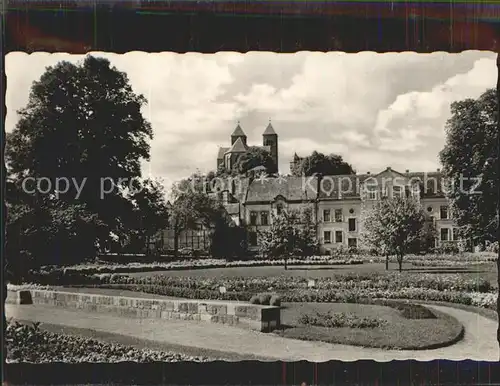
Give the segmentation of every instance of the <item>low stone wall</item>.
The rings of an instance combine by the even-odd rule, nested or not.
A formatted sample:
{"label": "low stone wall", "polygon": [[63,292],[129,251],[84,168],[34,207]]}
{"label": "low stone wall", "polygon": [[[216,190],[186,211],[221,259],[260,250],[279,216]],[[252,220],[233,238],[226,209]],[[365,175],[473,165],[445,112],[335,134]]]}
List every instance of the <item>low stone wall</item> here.
{"label": "low stone wall", "polygon": [[209,322],[214,323],[220,323],[264,332],[268,332],[280,326],[280,307],[266,306],[238,302],[173,299],[150,299],[82,293],[47,290],[30,290],[28,291],[8,291],[6,303],[23,304],[43,304],[58,307],[82,309],[91,312],[103,313],[105,312],[128,317],[148,318],[171,319]]}

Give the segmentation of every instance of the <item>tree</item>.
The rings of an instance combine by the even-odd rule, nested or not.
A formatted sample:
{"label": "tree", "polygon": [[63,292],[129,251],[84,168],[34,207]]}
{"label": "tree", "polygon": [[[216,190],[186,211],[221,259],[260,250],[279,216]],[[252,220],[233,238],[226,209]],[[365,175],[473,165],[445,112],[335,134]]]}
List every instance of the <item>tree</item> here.
{"label": "tree", "polygon": [[425,215],[423,210],[417,201],[411,198],[402,198],[399,197],[391,199],[384,199],[377,203],[367,214],[364,223],[362,236],[363,242],[373,247],[386,256],[386,268],[387,270],[388,256],[392,254],[396,255],[399,266],[399,271],[402,271],[402,262],[405,255],[410,251],[415,248],[415,243],[422,239],[424,230],[425,219]]}
{"label": "tree", "polygon": [[304,158],[300,161],[296,163],[294,169],[291,171],[294,176],[311,176],[315,174],[326,175],[334,175],[353,174],[355,173],[351,165],[344,161],[343,160],[342,156],[333,154],[327,155],[315,151],[309,156]]}
{"label": "tree", "polygon": [[27,106],[19,112],[20,119],[10,137],[6,147],[6,156],[10,175],[19,181],[27,178],[44,178],[46,193],[40,199],[45,201],[49,199],[72,204],[84,205],[86,210],[96,214],[101,222],[107,225],[110,231],[122,229],[124,210],[133,210],[123,193],[131,181],[141,175],[141,159],[149,159],[149,145],[147,141],[152,138],[152,129],[141,113],[141,108],[147,103],[144,97],[133,92],[126,74],[111,66],[107,59],[88,56],[78,65],[63,61],[52,67],[48,67],[39,80],[33,84]]}
{"label": "tree", "polygon": [[477,99],[466,99],[462,101],[452,103],[451,108],[452,115],[446,125],[446,145],[440,153],[440,159],[443,166],[443,172],[451,187],[447,192],[454,218],[459,226],[464,236],[473,240],[475,244],[483,245],[498,240],[498,231],[499,227],[498,218],[499,182],[500,176],[499,172],[498,145],[499,136],[498,123],[498,103],[496,94],[494,89],[489,89]]}
{"label": "tree", "polygon": [[274,258],[283,258],[285,262],[285,269],[287,269],[287,263],[288,259],[294,256],[305,256],[313,254],[317,249],[318,244],[315,235],[315,225],[312,218],[312,212],[307,210],[301,212],[284,210],[278,215],[273,214],[269,230],[261,232],[259,240],[259,248],[263,256]]}
{"label": "tree", "polygon": [[250,147],[247,152],[241,155],[238,159],[233,168],[234,174],[241,175],[247,175],[251,170],[256,168],[260,166],[264,168],[267,174],[272,174],[276,170],[276,166],[274,161],[270,153],[266,150],[259,147]]}
{"label": "tree", "polygon": [[164,229],[168,226],[168,220],[169,210],[165,196],[164,188],[160,181],[151,179],[147,179],[141,182],[135,181],[133,188],[128,195],[134,207],[131,218],[131,222],[128,227],[140,242],[141,250],[148,245],[151,237],[155,236],[158,232]]}

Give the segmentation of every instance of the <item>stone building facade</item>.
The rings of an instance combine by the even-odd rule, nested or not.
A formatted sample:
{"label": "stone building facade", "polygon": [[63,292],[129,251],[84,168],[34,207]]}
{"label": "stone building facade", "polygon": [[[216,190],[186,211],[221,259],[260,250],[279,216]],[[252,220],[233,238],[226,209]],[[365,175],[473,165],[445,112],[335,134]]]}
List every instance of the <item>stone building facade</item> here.
{"label": "stone building facade", "polygon": [[317,224],[317,235],[322,253],[328,253],[337,248],[359,247],[364,215],[376,202],[385,197],[405,196],[417,198],[423,207],[429,221],[434,223],[436,230],[436,245],[446,242],[458,241],[456,227],[451,216],[448,201],[445,196],[445,186],[441,172],[409,172],[401,173],[389,167],[379,173],[314,177],[301,177],[289,176],[271,177],[251,180],[244,178],[227,184],[228,188],[218,194],[235,223],[247,227],[250,251],[258,249],[259,232],[269,228],[272,221],[272,213],[276,214],[283,210],[300,210],[308,207],[312,212],[314,220]]}

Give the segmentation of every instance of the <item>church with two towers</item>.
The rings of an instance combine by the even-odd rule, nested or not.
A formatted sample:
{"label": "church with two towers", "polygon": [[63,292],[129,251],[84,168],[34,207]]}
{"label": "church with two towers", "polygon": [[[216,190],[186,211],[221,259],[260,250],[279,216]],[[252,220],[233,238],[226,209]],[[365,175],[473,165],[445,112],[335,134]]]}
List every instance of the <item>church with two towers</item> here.
{"label": "church with two towers", "polygon": [[217,169],[223,167],[227,170],[231,170],[241,156],[249,151],[250,147],[259,147],[269,152],[276,166],[275,172],[278,172],[278,137],[270,121],[262,135],[263,139],[262,146],[249,146],[247,142],[247,137],[243,130],[238,122],[237,126],[231,135],[231,147],[220,147],[218,152],[217,161]]}

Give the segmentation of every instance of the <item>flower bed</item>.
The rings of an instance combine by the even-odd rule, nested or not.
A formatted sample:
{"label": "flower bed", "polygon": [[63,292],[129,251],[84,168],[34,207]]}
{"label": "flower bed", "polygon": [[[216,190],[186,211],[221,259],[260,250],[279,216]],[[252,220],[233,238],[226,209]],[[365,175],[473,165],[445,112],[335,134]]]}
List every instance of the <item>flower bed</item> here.
{"label": "flower bed", "polygon": [[15,322],[9,324],[6,332],[7,358],[8,362],[24,362],[37,363],[60,362],[72,363],[91,362],[119,362],[124,361],[147,362],[159,361],[168,362],[189,361],[206,362],[211,359],[204,357],[194,357],[177,353],[157,351],[146,349],[137,349],[133,347],[116,344],[105,343],[94,339],[58,334],[41,330],[37,324],[28,325]]}
{"label": "flower bed", "polygon": [[[63,268],[48,266],[42,268],[41,272],[63,271],[67,274],[74,273],[98,274],[103,273],[123,273],[175,270],[220,268],[243,267],[276,266],[282,266],[286,263],[283,259],[269,260],[250,260],[228,261],[221,259],[197,259],[169,262],[147,263],[107,264],[90,263]],[[288,259],[287,264],[290,265],[342,265],[363,264],[363,259],[353,258],[348,258],[340,259],[329,256],[314,256],[306,258],[296,258]]]}
{"label": "flower bed", "polygon": [[343,327],[363,329],[364,328],[376,328],[388,323],[386,322],[388,321],[377,318],[361,317],[351,313],[335,312],[330,311],[326,313],[317,312],[313,315],[307,314],[302,314],[297,321],[300,325],[325,327],[330,328],[338,328]]}
{"label": "flower bed", "polygon": [[[335,289],[342,290],[366,289],[389,290],[400,290],[404,288],[419,288],[443,291],[490,292],[492,289],[489,281],[481,278],[465,278],[459,274],[443,274],[439,275],[431,274],[407,273],[403,274],[392,272],[387,274],[375,273],[360,274],[356,273],[339,274],[332,277],[318,278],[315,282],[315,288],[322,290],[331,290]],[[127,284],[160,286],[186,288],[194,290],[218,290],[220,286],[224,285],[227,291],[241,292],[284,291],[303,289],[308,288],[308,279],[304,277],[288,277],[284,276],[266,277],[205,278],[179,277],[159,275],[144,277],[134,277],[114,274],[116,275],[100,275],[101,284]]]}
{"label": "flower bed", "polygon": [[[403,299],[427,301],[436,301],[463,304],[495,309],[497,293],[466,292],[456,291],[445,291],[421,288],[403,288],[395,290],[388,290],[365,288],[356,289],[324,289],[320,290],[306,289],[283,291],[276,291],[283,302],[357,303],[361,303],[375,299]],[[124,284],[102,285],[103,288],[111,288],[135,291],[191,299],[248,301],[257,293],[249,291],[229,291],[223,294],[216,290],[208,289],[198,289],[186,287],[171,287],[159,285],[152,285],[138,284],[134,285]]]}
{"label": "flower bed", "polygon": [[[464,328],[455,318],[437,311],[431,311],[420,305],[406,303],[399,301],[385,302],[388,307],[366,304],[285,303],[282,313],[282,328],[274,332],[279,335],[286,338],[370,347],[413,350],[438,348],[448,346],[457,342],[464,337]],[[397,307],[401,307],[407,310],[413,308],[413,312],[402,312]]]}

